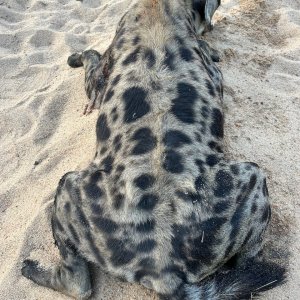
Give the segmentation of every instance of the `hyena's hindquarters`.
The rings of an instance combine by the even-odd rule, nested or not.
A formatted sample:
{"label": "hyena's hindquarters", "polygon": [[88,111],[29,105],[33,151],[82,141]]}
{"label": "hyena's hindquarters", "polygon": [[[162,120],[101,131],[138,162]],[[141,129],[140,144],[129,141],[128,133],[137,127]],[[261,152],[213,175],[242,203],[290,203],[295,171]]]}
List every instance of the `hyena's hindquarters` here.
{"label": "hyena's hindquarters", "polygon": [[21,271],[23,276],[24,276],[38,284],[55,290],[78,299],[86,299],[92,294],[90,275],[87,262],[80,255],[72,242],[72,238],[68,237],[66,220],[63,216],[63,214],[57,214],[57,207],[72,206],[72,200],[76,201],[77,199],[72,199],[72,194],[76,195],[76,190],[72,192],[73,188],[72,188],[76,183],[74,173],[72,172],[66,174],[61,180],[58,187],[55,199],[54,208],[52,219],[52,225],[53,235],[57,246],[58,246],[61,258],[60,264],[48,269],[41,267],[38,262],[31,260],[25,260]]}
{"label": "hyena's hindquarters", "polygon": [[[183,285],[176,295],[170,298],[162,297],[160,299],[185,300],[221,300],[244,299],[251,299],[261,293],[284,283],[286,278],[286,271],[285,266],[282,266],[275,262],[265,260],[263,256],[258,254],[262,248],[262,238],[271,217],[271,213],[265,176],[256,164],[252,163],[232,163],[227,166],[226,176],[220,179],[228,179],[231,170],[231,175],[238,184],[236,190],[237,197],[233,199],[236,206],[235,211],[230,221],[231,225],[230,239],[232,243],[228,248],[228,258],[231,257],[229,268],[222,269],[198,284],[187,284]],[[235,244],[241,245],[237,251],[235,248]],[[223,170],[226,168],[222,166]]]}
{"label": "hyena's hindquarters", "polygon": [[88,114],[95,108],[99,108],[99,104],[97,100],[102,91],[104,85],[105,79],[102,71],[101,62],[102,56],[95,50],[88,50],[81,53],[75,53],[68,57],[68,65],[73,68],[84,67],[85,71],[85,87],[86,93],[89,99],[90,99],[89,103],[85,106],[84,114]]}

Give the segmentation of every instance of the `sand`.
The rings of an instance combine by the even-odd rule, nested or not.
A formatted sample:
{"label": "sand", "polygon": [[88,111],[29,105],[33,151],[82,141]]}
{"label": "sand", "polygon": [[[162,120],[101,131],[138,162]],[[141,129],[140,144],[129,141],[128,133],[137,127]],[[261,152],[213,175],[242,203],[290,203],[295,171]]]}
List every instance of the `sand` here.
{"label": "sand", "polygon": [[[95,126],[97,111],[88,116],[81,116],[87,100],[83,82],[84,74],[82,69],[71,69],[65,64],[69,54],[89,48],[95,48],[101,53],[107,48],[114,35],[117,22],[128,7],[130,0],[85,0],[81,2],[73,0],[0,0],[0,113],[0,299],[61,300],[69,298],[51,290],[38,286],[21,276],[20,269],[22,260],[28,257],[40,259],[47,265],[58,261],[58,253],[53,242],[49,221],[49,209],[52,205],[54,192],[59,180],[65,172],[85,167],[92,158],[95,150]],[[289,280],[285,285],[264,295],[261,299],[300,299],[300,141],[300,2],[293,0],[223,0],[222,5],[215,18],[214,32],[207,34],[207,39],[222,55],[220,66],[224,76],[225,87],[224,104],[226,119],[226,156],[241,161],[256,161],[267,173],[274,218],[268,240],[285,246],[278,253],[286,256],[287,251],[291,252]],[[92,299],[158,299],[153,293],[139,286],[121,282],[95,269],[95,293]]]}

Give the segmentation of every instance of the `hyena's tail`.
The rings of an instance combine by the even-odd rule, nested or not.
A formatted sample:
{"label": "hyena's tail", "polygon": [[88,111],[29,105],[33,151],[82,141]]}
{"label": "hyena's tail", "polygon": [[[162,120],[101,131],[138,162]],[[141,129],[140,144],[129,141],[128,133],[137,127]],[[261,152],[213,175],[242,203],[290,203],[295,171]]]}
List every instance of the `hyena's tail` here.
{"label": "hyena's tail", "polygon": [[261,293],[284,283],[286,278],[286,269],[275,263],[271,262],[258,262],[253,260],[242,267],[225,272],[219,272],[203,281],[197,285],[184,284],[173,296],[164,298],[175,300],[179,299],[190,300],[222,300],[251,299]]}

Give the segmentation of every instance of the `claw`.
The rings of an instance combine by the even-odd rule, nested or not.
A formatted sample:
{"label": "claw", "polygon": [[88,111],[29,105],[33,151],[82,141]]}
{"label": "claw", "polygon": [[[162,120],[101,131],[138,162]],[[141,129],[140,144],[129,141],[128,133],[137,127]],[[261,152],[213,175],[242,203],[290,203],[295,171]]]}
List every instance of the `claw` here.
{"label": "claw", "polygon": [[93,101],[91,101],[87,104],[86,104],[82,115],[85,115],[86,116],[90,114],[95,108],[95,102]]}

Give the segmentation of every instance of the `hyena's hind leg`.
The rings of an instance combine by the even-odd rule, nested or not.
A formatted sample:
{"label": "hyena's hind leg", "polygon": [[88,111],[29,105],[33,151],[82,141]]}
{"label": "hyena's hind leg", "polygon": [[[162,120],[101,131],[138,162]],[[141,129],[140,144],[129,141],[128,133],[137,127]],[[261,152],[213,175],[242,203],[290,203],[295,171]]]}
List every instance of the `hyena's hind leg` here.
{"label": "hyena's hind leg", "polygon": [[85,87],[86,93],[90,101],[86,106],[83,114],[87,114],[91,113],[94,108],[99,108],[100,104],[101,93],[105,82],[105,77],[102,71],[101,61],[102,57],[96,50],[88,50],[81,53],[75,53],[68,57],[68,65],[74,68],[80,67],[84,67],[85,71]]}
{"label": "hyena's hind leg", "polygon": [[38,284],[55,290],[78,299],[86,299],[92,294],[90,276],[86,261],[66,246],[65,249],[60,253],[65,252],[60,265],[50,269],[46,269],[40,266],[37,261],[29,260],[25,260],[21,271],[23,276],[24,276]]}
{"label": "hyena's hind leg", "polygon": [[[59,184],[56,195],[54,205],[54,209],[52,217],[52,228],[55,241],[60,253],[61,259],[60,264],[50,268],[42,268],[37,261],[29,260],[25,260],[21,271],[22,275],[38,284],[55,290],[78,299],[86,299],[90,296],[92,292],[90,275],[87,262],[78,252],[74,244],[75,244],[68,232],[70,225],[66,224],[66,218],[63,214],[62,210],[56,208],[61,207],[72,206],[71,200],[75,201],[77,199],[71,199],[71,196],[76,197],[74,189],[70,189],[76,182],[76,173],[71,172],[64,175]],[[66,188],[67,192],[64,191]]]}

